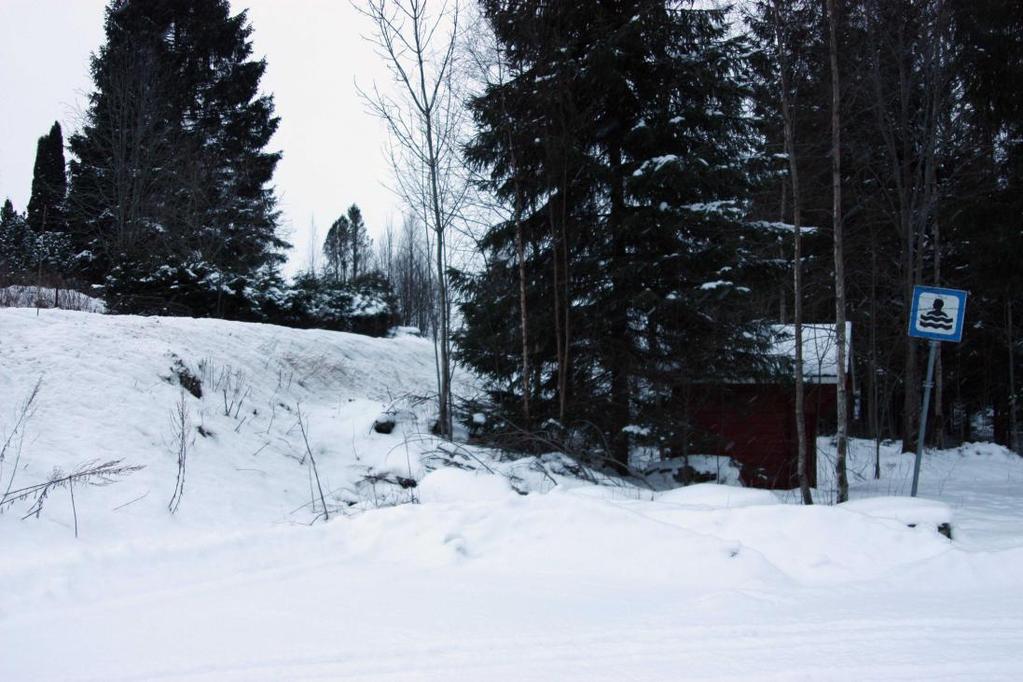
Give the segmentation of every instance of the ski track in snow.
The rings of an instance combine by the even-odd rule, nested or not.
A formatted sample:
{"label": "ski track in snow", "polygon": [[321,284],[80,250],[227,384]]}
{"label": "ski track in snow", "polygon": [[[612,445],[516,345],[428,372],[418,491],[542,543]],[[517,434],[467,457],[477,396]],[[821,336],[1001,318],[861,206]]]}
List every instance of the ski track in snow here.
{"label": "ski track in snow", "polygon": [[[45,375],[41,399],[26,438],[16,480],[25,485],[91,457],[122,457],[147,468],[108,487],[75,489],[82,538],[73,538],[71,510],[63,491],[54,491],[39,519],[0,514],[0,681],[508,680],[665,681],[1020,680],[1023,669],[1023,459],[981,443],[925,457],[921,493],[951,506],[957,539],[950,543],[934,531],[837,507],[775,504],[794,497],[706,485],[666,493],[596,486],[558,476],[554,481],[520,463],[500,462],[477,450],[474,456],[533,492],[517,496],[503,477],[426,465],[433,443],[419,436],[407,445],[408,423],[387,436],[369,432],[369,424],[396,392],[429,392],[433,378],[432,349],[423,339],[381,339],[208,320],[118,317],[50,311],[0,310],[0,436],[38,375]],[[247,421],[222,415],[216,394],[188,403],[216,435],[197,443],[179,514],[166,512],[175,466],[165,441],[168,413],[181,389],[163,379],[176,356],[192,367],[201,359],[243,370],[252,389]],[[269,416],[272,403],[302,404],[318,461],[331,491],[348,490],[368,471],[413,474],[422,503],[351,513],[308,527],[309,478],[287,411]],[[873,443],[852,441],[850,455],[853,497],[906,494],[913,463],[891,443],[882,447],[882,479],[873,480]],[[828,438],[819,440],[819,501],[833,496]],[[282,387],[281,371],[307,375]],[[12,463],[4,462],[0,482],[6,485]]]}

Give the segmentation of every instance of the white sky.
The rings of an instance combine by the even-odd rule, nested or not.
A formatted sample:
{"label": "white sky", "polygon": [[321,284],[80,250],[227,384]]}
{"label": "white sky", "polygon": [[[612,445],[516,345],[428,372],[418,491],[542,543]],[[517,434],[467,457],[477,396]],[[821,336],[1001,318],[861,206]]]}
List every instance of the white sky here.
{"label": "white sky", "polygon": [[[285,153],[275,175],[286,238],[294,244],[287,270],[293,272],[307,265],[311,222],[314,218],[321,242],[330,224],[353,202],[360,204],[372,237],[380,233],[389,218],[399,223],[400,203],[388,189],[392,173],[383,151],[385,136],[382,123],[367,113],[354,84],[368,88],[374,80],[384,85],[389,78],[383,63],[362,36],[370,27],[347,0],[231,0],[233,13],[248,8],[255,56],[266,56],[268,65],[262,89],[273,94],[281,124],[270,146]],[[0,201],[9,196],[20,212],[28,202],[37,139],[57,120],[61,123],[66,138],[75,128],[91,84],[88,72],[88,57],[103,41],[103,12],[108,0],[0,0]]]}

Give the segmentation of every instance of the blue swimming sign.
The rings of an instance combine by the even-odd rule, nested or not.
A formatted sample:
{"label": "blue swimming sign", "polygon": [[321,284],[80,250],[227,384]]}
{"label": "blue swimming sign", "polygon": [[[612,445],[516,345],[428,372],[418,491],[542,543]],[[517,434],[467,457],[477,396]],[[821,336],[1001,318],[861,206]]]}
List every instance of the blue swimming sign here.
{"label": "blue swimming sign", "polygon": [[915,286],[913,293],[913,300],[909,326],[909,335],[934,341],[959,342],[962,336],[965,314],[967,292],[962,290],[922,286]]}

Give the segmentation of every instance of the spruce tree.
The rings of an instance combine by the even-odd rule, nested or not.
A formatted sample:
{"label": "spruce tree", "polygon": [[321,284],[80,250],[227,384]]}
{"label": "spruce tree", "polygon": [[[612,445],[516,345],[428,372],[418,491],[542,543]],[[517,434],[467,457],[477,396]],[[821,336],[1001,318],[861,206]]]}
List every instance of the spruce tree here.
{"label": "spruce tree", "polygon": [[0,276],[8,277],[12,276],[16,277],[29,274],[34,257],[35,247],[35,237],[24,218],[15,209],[9,197],[0,208]]}
{"label": "spruce tree", "polygon": [[63,137],[59,123],[55,121],[49,132],[38,139],[30,198],[27,210],[28,225],[36,232],[54,231],[61,232],[66,229],[65,214],[65,204],[67,192]]}
{"label": "spruce tree", "polygon": [[345,214],[334,221],[328,231],[323,244],[323,251],[325,259],[324,269],[326,276],[336,283],[340,283],[346,280],[348,270],[350,262],[350,222]]}
{"label": "spruce tree", "polygon": [[351,280],[356,280],[369,270],[368,266],[371,253],[372,242],[368,236],[366,226],[361,211],[357,205],[353,204],[349,208],[346,215],[349,226],[349,231],[351,259]]}
{"label": "spruce tree", "polygon": [[[1023,232],[1019,227],[1019,217],[1023,211],[1023,60],[1023,8],[1017,3],[1001,3],[994,0],[980,0],[972,3],[954,2],[956,73],[962,76],[969,125],[963,141],[979,152],[977,160],[961,159],[957,167],[974,168],[974,173],[961,174],[976,181],[973,188],[963,187],[960,178],[955,214],[943,226],[947,256],[942,269],[956,278],[955,285],[970,289],[967,333],[954,359],[946,364],[953,373],[949,381],[950,392],[972,413],[994,407],[994,439],[1022,453],[1019,358],[1020,319],[1023,315],[1023,273],[1018,266],[1023,247]],[[962,426],[959,434],[969,437],[967,426]]]}
{"label": "spruce tree", "polygon": [[78,246],[89,253],[93,277],[107,284],[107,295],[118,308],[129,308],[132,294],[145,294],[188,306],[193,313],[246,317],[252,313],[244,297],[251,283],[283,262],[282,249],[287,246],[277,234],[278,211],[270,180],[281,154],[265,150],[278,124],[272,98],[258,92],[266,61],[252,59],[251,28],[245,12],[231,16],[228,0],[153,0],[148,2],[112,3],[106,12],[106,41],[92,60],[93,91],[83,131],[71,138],[71,207]]}
{"label": "spruce tree", "polygon": [[[684,450],[686,387],[709,378],[748,377],[759,369],[759,335],[750,323],[747,300],[762,258],[756,245],[763,235],[746,221],[746,202],[751,186],[751,127],[745,112],[744,40],[729,35],[725,12],[692,8],[689,3],[640,1],[625,3],[485,3],[488,18],[511,63],[511,80],[492,87],[472,104],[479,132],[469,149],[469,158],[490,172],[490,185],[507,198],[521,193],[533,300],[558,301],[571,315],[554,315],[562,330],[555,342],[537,340],[536,383],[549,383],[551,375],[570,373],[571,408],[565,416],[598,424],[617,464],[627,465],[631,433],[646,432],[663,448]],[[495,379],[495,398],[516,394],[519,351],[516,318],[508,315],[517,299],[512,225],[499,223],[485,237],[488,267],[480,276],[459,279],[466,295],[463,360]],[[549,309],[535,311],[538,328],[551,329]]]}
{"label": "spruce tree", "polygon": [[367,266],[371,252],[372,243],[368,236],[365,224],[358,206],[354,204],[332,224],[324,240],[323,248],[326,264],[326,275],[336,283],[345,283],[353,281],[368,271]]}

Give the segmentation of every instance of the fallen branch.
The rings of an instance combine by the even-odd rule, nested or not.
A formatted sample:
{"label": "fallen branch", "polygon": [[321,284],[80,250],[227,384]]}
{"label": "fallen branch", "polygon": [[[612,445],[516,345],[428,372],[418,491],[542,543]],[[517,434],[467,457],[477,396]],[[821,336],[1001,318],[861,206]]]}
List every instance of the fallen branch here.
{"label": "fallen branch", "polygon": [[74,504],[73,485],[104,486],[116,482],[123,477],[142,469],[141,465],[124,465],[122,460],[111,460],[97,464],[95,459],[81,464],[72,472],[67,474],[56,468],[47,481],[7,492],[0,500],[0,512],[20,501],[33,501],[28,511],[22,518],[26,519],[31,516],[39,517],[43,509],[45,502],[54,489],[68,488],[72,496],[72,503],[77,537],[77,510]]}

